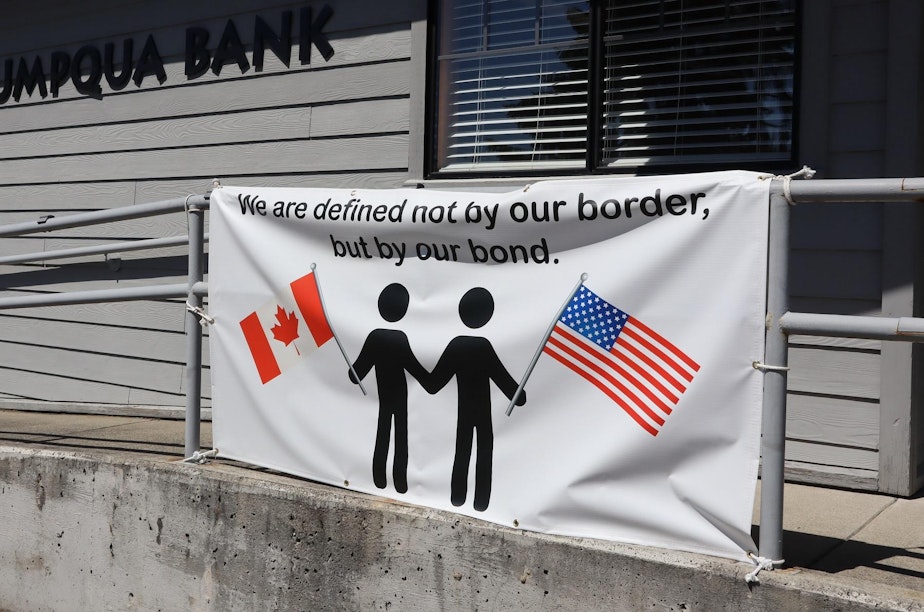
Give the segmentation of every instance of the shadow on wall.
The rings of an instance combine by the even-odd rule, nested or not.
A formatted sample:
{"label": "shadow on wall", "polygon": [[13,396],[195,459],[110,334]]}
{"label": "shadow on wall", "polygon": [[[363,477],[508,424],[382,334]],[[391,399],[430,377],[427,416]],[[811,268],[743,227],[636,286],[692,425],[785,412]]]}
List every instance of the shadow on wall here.
{"label": "shadow on wall", "polygon": [[[873,203],[819,203],[815,204],[799,204],[791,208],[789,279],[790,309],[795,312],[854,315],[875,315],[881,312],[882,291],[885,285],[882,260],[883,232],[882,205]],[[909,276],[907,283],[913,282]]]}
{"label": "shadow on wall", "polygon": [[[101,258],[99,261],[44,267],[39,264],[27,267],[23,265],[24,270],[0,275],[0,292],[65,283],[88,283],[104,281],[153,280],[187,275],[187,256],[181,256],[140,258],[133,259],[111,258],[107,260]],[[207,254],[204,259],[205,272],[207,273],[208,259]],[[170,282],[184,282],[176,279]]]}

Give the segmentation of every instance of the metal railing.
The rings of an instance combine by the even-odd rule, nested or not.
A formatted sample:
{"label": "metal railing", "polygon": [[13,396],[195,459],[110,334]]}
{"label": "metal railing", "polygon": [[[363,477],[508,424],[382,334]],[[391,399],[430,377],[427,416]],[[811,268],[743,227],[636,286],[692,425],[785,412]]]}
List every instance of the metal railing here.
{"label": "metal railing", "polygon": [[[781,565],[783,557],[782,534],[786,423],[786,403],[789,333],[902,341],[924,341],[924,319],[909,317],[896,318],[796,313],[788,311],[789,206],[798,202],[889,202],[914,200],[924,197],[924,179],[860,179],[797,181],[774,178],[770,189],[770,228],[768,262],[767,333],[764,363],[754,365],[765,371],[761,453],[760,556]],[[209,198],[208,194],[116,209],[71,215],[0,227],[0,237],[10,237],[185,211],[188,216],[188,237],[170,237],[5,257],[0,262],[6,264],[189,244],[188,283],[119,289],[84,291],[0,299],[0,310],[44,306],[174,298],[186,298],[186,398],[185,457],[192,457],[199,452],[200,442],[202,331],[197,312],[209,290],[203,279],[204,242],[204,211],[208,209]]]}
{"label": "metal railing", "polygon": [[0,264],[13,264],[128,251],[160,248],[188,244],[187,284],[167,284],[115,289],[76,291],[42,295],[0,298],[0,310],[50,306],[180,298],[185,298],[187,310],[184,323],[186,339],[185,394],[185,434],[184,447],[185,457],[192,457],[200,448],[202,343],[202,331],[196,310],[201,310],[203,296],[207,295],[207,285],[203,282],[205,233],[204,228],[204,213],[209,204],[209,195],[205,194],[151,203],[57,217],[46,216],[34,221],[0,226],[0,238],[21,236],[70,228],[90,226],[180,212],[187,213],[188,235],[123,242],[85,247],[31,253],[0,258]]}
{"label": "metal railing", "polygon": [[795,181],[785,178],[774,178],[771,186],[768,267],[767,330],[764,364],[758,364],[766,373],[764,385],[761,459],[760,556],[779,564],[783,563],[783,503],[786,425],[786,405],[788,358],[788,338],[790,334],[807,334],[832,337],[845,337],[917,342],[924,341],[924,319],[909,317],[898,318],[804,313],[790,312],[788,302],[789,215],[791,204],[814,202],[907,202],[924,198],[924,178],[862,179]]}

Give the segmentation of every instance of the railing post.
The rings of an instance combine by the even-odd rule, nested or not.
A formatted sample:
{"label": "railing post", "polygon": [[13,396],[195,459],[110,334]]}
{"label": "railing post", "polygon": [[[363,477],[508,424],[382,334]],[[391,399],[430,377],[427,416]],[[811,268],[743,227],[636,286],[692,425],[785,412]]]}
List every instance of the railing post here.
{"label": "railing post", "polygon": [[194,285],[203,281],[204,239],[204,207],[198,204],[187,206],[189,242],[188,257],[188,284],[187,307],[185,319],[186,351],[186,373],[185,450],[184,458],[188,458],[200,450],[201,390],[202,348],[202,328],[198,316],[192,309],[202,307],[202,299],[194,290]]}
{"label": "railing post", "polygon": [[761,490],[759,552],[760,556],[775,561],[783,561],[783,508],[784,486],[788,349],[788,338],[779,321],[788,310],[789,203],[784,196],[781,180],[774,179],[770,193],[768,268],[767,325],[764,365],[769,367],[764,374],[761,453]]}

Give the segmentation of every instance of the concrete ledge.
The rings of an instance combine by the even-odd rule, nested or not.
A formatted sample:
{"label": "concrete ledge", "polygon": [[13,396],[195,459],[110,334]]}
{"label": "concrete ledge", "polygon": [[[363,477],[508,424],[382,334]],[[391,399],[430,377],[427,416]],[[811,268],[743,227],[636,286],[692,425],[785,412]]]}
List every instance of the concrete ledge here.
{"label": "concrete ledge", "polygon": [[[0,410],[11,410],[27,412],[54,413],[60,413],[82,415],[101,415],[182,420],[186,418],[185,407],[141,405],[121,405],[72,402],[52,402],[8,399],[0,399]],[[212,421],[212,408],[203,406],[200,410],[200,420],[205,421]]]}
{"label": "concrete ledge", "polygon": [[840,582],[826,574],[807,570],[761,573],[761,584],[748,588],[743,577],[752,566],[714,558],[596,541],[540,535],[281,476],[218,463],[202,466],[164,462],[125,453],[78,453],[0,446],[0,508],[5,519],[0,530],[0,608],[38,610],[557,610],[842,610],[924,610],[921,593],[856,581]]}

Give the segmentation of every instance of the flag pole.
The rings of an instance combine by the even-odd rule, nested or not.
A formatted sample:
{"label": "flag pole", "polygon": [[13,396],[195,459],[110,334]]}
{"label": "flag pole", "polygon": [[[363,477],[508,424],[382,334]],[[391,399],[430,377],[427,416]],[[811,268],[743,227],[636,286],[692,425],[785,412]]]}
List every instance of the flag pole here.
{"label": "flag pole", "polygon": [[315,263],[311,263],[311,268],[321,304],[322,311],[328,326],[331,330],[334,339],[349,368],[352,377],[357,383],[363,394],[368,395],[361,381],[357,375],[352,365],[351,361],[347,355],[335,331],[327,314],[327,308],[324,302],[323,293],[322,293],[318,275],[316,269],[317,267]]}
{"label": "flag pole", "polygon": [[516,391],[512,397],[506,412],[507,417],[511,415],[517,399],[522,391],[538,360],[556,325],[565,309],[571,301],[575,294],[588,277],[587,273],[582,273],[578,282],[571,291],[566,299],[558,310],[543,337]]}

